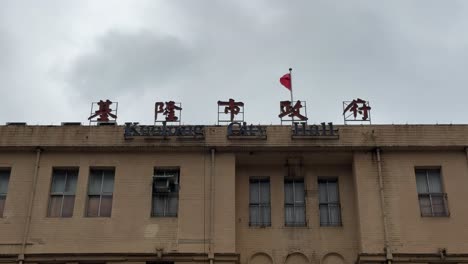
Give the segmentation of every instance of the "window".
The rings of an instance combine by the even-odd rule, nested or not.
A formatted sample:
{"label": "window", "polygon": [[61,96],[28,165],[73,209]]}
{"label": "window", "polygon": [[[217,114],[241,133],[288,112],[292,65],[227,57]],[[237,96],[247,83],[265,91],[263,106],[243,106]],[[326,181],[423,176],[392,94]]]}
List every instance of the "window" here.
{"label": "window", "polygon": [[421,212],[421,216],[448,216],[447,200],[447,196],[442,190],[441,173],[441,169],[415,169],[417,188],[420,208]]}
{"label": "window", "polygon": [[114,169],[91,169],[89,179],[88,192],[87,217],[111,217],[114,182]]}
{"label": "window", "polygon": [[53,171],[48,212],[48,217],[71,217],[73,214],[76,186],[78,173],[78,169],[54,169]]}
{"label": "window", "polygon": [[152,211],[150,215],[160,217],[176,217],[178,209],[179,179],[179,169],[170,169],[156,168],[154,171],[153,180],[152,203]]}
{"label": "window", "polygon": [[285,205],[285,226],[306,226],[305,209],[305,203],[304,180],[302,179],[285,179],[284,185]]}
{"label": "window", "polygon": [[250,204],[249,202],[250,217],[249,222],[250,226],[271,226],[271,219],[270,196],[270,182],[269,178],[250,178]]}
{"label": "window", "polygon": [[8,189],[9,178],[10,174],[10,170],[4,169],[0,169],[0,217],[3,217],[3,213],[5,205],[6,198]]}
{"label": "window", "polygon": [[341,217],[339,197],[338,184],[337,179],[318,179],[319,191],[319,200],[320,222],[320,226],[334,226],[341,225]]}

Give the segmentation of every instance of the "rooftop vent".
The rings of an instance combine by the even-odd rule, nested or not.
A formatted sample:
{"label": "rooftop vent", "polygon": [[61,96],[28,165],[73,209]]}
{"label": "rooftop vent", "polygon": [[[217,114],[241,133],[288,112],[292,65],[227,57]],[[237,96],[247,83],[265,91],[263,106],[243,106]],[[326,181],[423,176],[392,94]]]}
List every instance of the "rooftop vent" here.
{"label": "rooftop vent", "polygon": [[62,122],[61,125],[64,126],[81,126],[81,122]]}
{"label": "rooftop vent", "polygon": [[97,125],[100,126],[114,126],[117,124],[114,122],[98,122]]}
{"label": "rooftop vent", "polygon": [[9,126],[25,126],[28,124],[25,122],[7,122],[6,125]]}

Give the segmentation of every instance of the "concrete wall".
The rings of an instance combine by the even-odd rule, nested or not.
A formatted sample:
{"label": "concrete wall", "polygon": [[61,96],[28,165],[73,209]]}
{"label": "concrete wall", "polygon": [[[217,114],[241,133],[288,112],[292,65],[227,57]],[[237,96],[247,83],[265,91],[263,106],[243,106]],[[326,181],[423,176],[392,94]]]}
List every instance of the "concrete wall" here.
{"label": "concrete wall", "polygon": [[[280,164],[272,164],[268,166],[239,166],[236,181],[237,238],[236,242],[238,250],[241,254],[241,262],[246,263],[260,254],[264,254],[271,258],[274,263],[284,263],[290,255],[297,254],[296,258],[306,260],[317,264],[327,254],[333,253],[344,257],[348,263],[352,263],[355,259],[358,252],[357,243],[357,222],[354,198],[354,187],[351,164],[335,164],[326,166],[315,164],[309,164],[304,167],[304,180],[306,188],[306,219],[308,223],[306,227],[286,227],[284,223],[284,163]],[[271,213],[272,227],[249,227],[249,179],[253,176],[270,176]],[[318,184],[318,177],[329,177],[338,178],[341,207],[342,226],[320,226],[319,217]],[[294,262],[293,258],[288,260]]]}
{"label": "concrete wall", "polygon": [[[465,194],[468,183],[468,164],[464,147],[468,145],[468,126],[354,126],[340,127],[340,140],[292,140],[289,127],[273,126],[267,128],[268,140],[227,140],[225,127],[206,127],[206,139],[201,141],[165,140],[123,140],[123,127],[0,127],[0,167],[12,168],[4,216],[0,221],[0,261],[11,261],[11,255],[19,254],[35,168],[35,146],[42,149],[27,249],[27,262],[52,261],[58,253],[67,255],[74,261],[72,253],[76,255],[94,253],[102,259],[87,259],[88,262],[111,259],[106,254],[148,254],[143,257],[126,257],[111,260],[140,262],[156,260],[158,250],[162,249],[163,259],[179,263],[192,262],[207,263],[210,252],[214,253],[215,262],[235,262],[238,253],[241,263],[352,263],[360,256],[383,255],[385,246],[375,146],[382,148],[382,172],[388,221],[389,242],[395,256],[407,254],[431,254],[437,257],[439,248],[447,248],[448,253],[467,257],[456,262],[468,262],[468,205]],[[303,173],[307,191],[306,202],[308,227],[284,227],[284,165],[287,157],[300,157],[304,162]],[[421,217],[418,201],[414,167],[441,167],[444,189],[448,196],[450,217]],[[154,167],[180,166],[180,185],[178,217],[151,217],[151,184]],[[110,218],[85,218],[85,210],[89,171],[90,167],[115,167],[115,181],[112,214]],[[52,218],[46,217],[53,167],[79,167],[74,213],[72,218]],[[250,176],[269,176],[271,184],[272,226],[263,228],[249,227],[249,180]],[[317,181],[318,177],[338,177],[343,225],[336,227],[320,227],[319,222]],[[215,149],[213,165],[210,149]],[[46,255],[48,259],[34,259]]]}
{"label": "concrete wall", "polygon": [[[203,234],[204,227],[203,200],[203,177],[205,172],[204,153],[171,153],[114,153],[110,152],[98,153],[52,153],[44,152],[41,157],[36,196],[34,202],[30,235],[30,242],[34,244],[27,247],[27,253],[45,253],[150,252],[155,252],[155,248],[162,248],[169,252],[178,250],[178,240],[182,241],[181,246],[184,251],[203,252]],[[22,236],[24,219],[33,176],[35,155],[31,154],[1,154],[1,166],[12,166],[12,171],[4,217],[0,221],[0,243],[20,243]],[[162,166],[180,166],[180,190],[179,217],[150,217],[153,168]],[[52,167],[79,167],[79,173],[73,218],[55,218],[47,217],[47,212],[52,172]],[[85,211],[89,167],[115,167],[114,198],[113,196],[112,217],[85,217]],[[11,247],[0,246],[0,253],[18,253]],[[186,244],[191,246],[185,250]]]}

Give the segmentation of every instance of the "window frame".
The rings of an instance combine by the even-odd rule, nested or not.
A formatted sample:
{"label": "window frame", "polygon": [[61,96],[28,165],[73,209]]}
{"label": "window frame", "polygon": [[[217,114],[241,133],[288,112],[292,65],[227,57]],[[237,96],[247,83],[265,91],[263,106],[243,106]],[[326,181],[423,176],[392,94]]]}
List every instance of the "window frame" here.
{"label": "window frame", "polygon": [[[150,217],[178,217],[179,201],[180,183],[180,179],[181,173],[180,167],[154,167],[153,172],[151,188],[152,188],[151,203],[151,208]],[[154,187],[156,178],[165,178],[163,177],[157,177],[157,171],[166,171],[164,172],[175,171],[176,173],[175,179],[176,177],[175,192],[156,192]],[[164,209],[162,215],[157,214],[155,202],[155,197],[163,197],[164,203]],[[177,202],[175,213],[170,211],[169,204],[170,200],[175,198]]]}
{"label": "window frame", "polygon": [[[429,166],[425,167],[417,166],[414,169],[416,188],[418,199],[418,203],[420,211],[420,217],[449,217],[450,213],[448,203],[448,198],[444,185],[442,167],[440,166]],[[429,171],[438,171],[441,192],[430,192],[429,183]],[[417,171],[425,171],[425,181],[428,192],[420,193],[418,189],[418,182]],[[433,197],[441,197],[442,199],[444,211],[443,214],[434,213]],[[421,205],[421,197],[428,197],[430,204],[431,214],[424,214]]]}
{"label": "window frame", "polygon": [[[87,193],[85,213],[85,217],[91,217],[89,218],[100,217],[108,218],[112,217],[113,197],[115,186],[115,179],[116,171],[115,167],[93,167],[89,169],[88,180]],[[99,194],[95,193],[90,193],[90,188],[91,178],[93,174],[92,171],[102,171],[101,177],[101,181],[100,190]],[[99,196],[99,202],[97,215],[89,215],[89,205],[90,197],[96,197]],[[104,184],[105,172],[110,172],[111,170],[112,174],[112,191],[109,195],[109,192],[103,192]],[[110,197],[111,202],[109,214],[104,216],[101,214],[102,200],[103,196]]]}
{"label": "window frame", "polygon": [[[319,225],[322,227],[339,227],[343,225],[343,222],[341,208],[341,200],[340,196],[339,179],[338,177],[319,177],[317,181],[319,196],[318,194],[319,208]],[[331,182],[336,182],[336,186],[337,200],[336,202],[330,202],[329,193],[328,189],[329,191],[328,183]],[[327,202],[321,202],[320,199],[320,185],[321,181],[326,183],[327,198]],[[338,208],[339,214],[339,223],[333,223],[330,221],[331,217],[331,206]],[[321,206],[327,206],[328,222],[326,223],[322,223],[320,215],[320,210]]]}
{"label": "window frame", "polygon": [[[78,181],[79,171],[79,167],[53,167],[52,169],[52,173],[50,185],[49,198],[47,209],[47,217],[54,218],[69,218],[73,217],[74,209],[74,205],[76,197],[76,190]],[[68,178],[68,172],[71,171],[76,171],[76,182],[75,189],[72,194],[67,194],[65,191],[61,193],[59,192],[52,192],[53,185],[54,179],[55,171],[66,171],[65,178],[65,186],[66,186]],[[58,197],[56,196],[61,196],[61,202],[60,215],[58,216],[51,216],[51,212],[50,210],[52,198],[53,196]],[[63,216],[63,207],[65,196],[73,196],[73,205],[72,214],[69,216]]]}
{"label": "window frame", "polygon": [[0,193],[0,197],[2,197],[2,210],[0,210],[0,218],[3,218],[4,216],[4,211],[6,203],[6,200],[8,195],[8,191],[10,183],[11,175],[11,168],[7,168],[1,167],[0,170],[0,172],[5,172],[7,176],[6,177],[6,192],[4,193]]}
{"label": "window frame", "polygon": [[[302,178],[285,177],[283,182],[284,184],[284,225],[287,227],[307,227],[308,225],[306,210],[307,207],[306,202],[306,196],[305,179],[301,177]],[[302,204],[301,206],[296,200],[296,194],[295,196],[296,190],[296,181],[297,183],[302,182],[303,186],[303,194],[304,192]],[[286,200],[286,185],[288,182],[292,182],[293,202],[289,204]],[[296,218],[295,220],[296,212],[296,208],[300,208],[302,207],[304,217],[303,222],[298,222]],[[293,209],[293,213],[294,221],[290,222],[287,221],[286,208],[288,207],[292,207]]]}
{"label": "window frame", "polygon": [[[254,177],[250,177],[249,180],[249,227],[271,227],[272,223],[271,214],[271,181],[269,176],[262,177],[258,177],[256,176]],[[262,208],[269,208],[269,221],[265,221],[265,219],[261,219],[261,221],[255,222],[255,223],[251,221],[251,216],[250,212],[251,208],[256,208],[259,219],[260,221],[261,216]],[[261,183],[263,182],[267,182],[269,186],[268,191],[269,189],[268,198],[268,203],[263,203],[259,200],[261,200]],[[250,195],[250,191],[251,185],[252,183],[257,184],[258,184],[258,203],[252,203],[252,198]]]}

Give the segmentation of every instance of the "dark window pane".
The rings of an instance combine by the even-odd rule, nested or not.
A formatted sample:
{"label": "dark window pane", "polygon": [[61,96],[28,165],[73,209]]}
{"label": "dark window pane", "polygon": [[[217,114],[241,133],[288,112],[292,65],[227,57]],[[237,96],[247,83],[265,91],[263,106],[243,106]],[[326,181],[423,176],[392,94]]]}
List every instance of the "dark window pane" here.
{"label": "dark window pane", "polygon": [[52,182],[51,193],[63,194],[65,192],[66,172],[67,171],[61,170],[54,170],[53,175]]}
{"label": "dark window pane", "polygon": [[109,217],[111,216],[112,206],[112,196],[103,195],[101,201],[100,216],[103,217]]}
{"label": "dark window pane", "polygon": [[270,202],[270,182],[268,181],[264,181],[260,183],[260,203],[267,204],[271,203]]}
{"label": "dark window pane", "polygon": [[420,195],[419,198],[419,202],[421,211],[421,215],[424,216],[432,216],[432,212],[430,199],[429,195]]}
{"label": "dark window pane", "polygon": [[442,195],[434,195],[432,196],[432,200],[433,212],[434,216],[445,216],[447,215],[445,203],[444,198]]}
{"label": "dark window pane", "polygon": [[329,208],[329,221],[330,225],[340,225],[341,223],[341,219],[340,206],[336,204],[330,204],[328,210]]}
{"label": "dark window pane", "polygon": [[295,220],[294,207],[291,205],[287,206],[285,206],[285,219],[286,225],[290,225],[294,224]]}
{"label": "dark window pane", "polygon": [[294,184],[295,199],[295,203],[303,204],[305,199],[304,182],[302,181],[296,181]]}
{"label": "dark window pane", "polygon": [[3,217],[3,213],[5,204],[6,196],[2,195],[0,195],[0,217]]}
{"label": "dark window pane", "polygon": [[177,216],[178,202],[178,197],[174,195],[169,197],[168,198],[168,212],[167,216]]}
{"label": "dark window pane", "polygon": [[294,211],[295,225],[297,226],[301,226],[305,225],[305,207],[303,206],[296,206]]}
{"label": "dark window pane", "polygon": [[270,206],[261,206],[260,209],[260,220],[262,225],[266,225],[269,226],[271,221],[270,218]]}
{"label": "dark window pane", "polygon": [[49,210],[49,214],[47,214],[51,217],[59,217],[61,216],[61,212],[63,196],[61,195],[53,195],[50,197]]}
{"label": "dark window pane", "polygon": [[65,197],[64,195],[62,210],[62,217],[72,217],[73,213],[75,197],[74,195],[66,195]]}
{"label": "dark window pane", "polygon": [[0,194],[6,195],[8,190],[9,176],[9,171],[3,171],[5,170],[1,171],[0,172]]}
{"label": "dark window pane", "polygon": [[319,200],[320,226],[341,225],[341,212],[339,198],[338,179],[320,179],[319,182]]}
{"label": "dark window pane", "polygon": [[260,179],[256,178],[250,178],[250,206],[249,219],[250,225],[255,226],[269,226],[271,221],[270,210],[270,182],[268,178],[264,178]]}
{"label": "dark window pane", "polygon": [[320,224],[323,225],[329,225],[329,219],[328,206],[326,205],[321,205],[319,206],[320,216]]}
{"label": "dark window pane", "polygon": [[255,226],[255,225],[259,225],[260,221],[259,216],[259,210],[258,206],[250,206],[249,209],[249,219],[250,225]]}
{"label": "dark window pane", "polygon": [[441,169],[415,169],[416,181],[419,201],[421,213],[422,216],[448,216],[448,211],[446,201],[446,197],[442,190]]}
{"label": "dark window pane", "polygon": [[102,175],[101,174],[97,175],[96,172],[92,172],[89,179],[88,192],[88,194],[93,195],[97,195],[101,194]]}
{"label": "dark window pane", "polygon": [[65,187],[65,194],[72,195],[74,195],[76,190],[77,176],[71,171],[70,171],[71,173],[67,175],[67,177]]}
{"label": "dark window pane", "polygon": [[[51,189],[51,195],[49,203],[48,212],[48,217],[71,217],[73,213],[74,199],[74,194],[75,194],[78,170],[74,169],[54,169],[53,171]],[[64,197],[65,194],[69,195]]]}
{"label": "dark window pane", "polygon": [[336,181],[329,181],[327,184],[328,198],[328,202],[330,202],[334,203],[338,202],[339,197],[338,194],[338,185]]}
{"label": "dark window pane", "polygon": [[285,202],[287,204],[293,204],[294,202],[293,182],[285,182],[284,188]]}
{"label": "dark window pane", "polygon": [[158,196],[153,196],[153,215],[156,216],[163,216],[165,215],[166,207],[166,196],[162,196],[156,195]]}
{"label": "dark window pane", "polygon": [[93,217],[98,216],[99,211],[100,197],[99,195],[94,196],[90,195],[88,198],[87,215],[88,216]]}
{"label": "dark window pane", "polygon": [[416,174],[416,178],[417,188],[418,193],[427,193],[429,192],[428,187],[426,173],[425,171],[417,170]]}
{"label": "dark window pane", "polygon": [[438,170],[428,170],[428,178],[429,192],[432,193],[442,193],[442,188],[441,179],[440,170],[436,169]]}
{"label": "dark window pane", "polygon": [[304,181],[301,179],[286,179],[284,185],[285,183],[285,222],[286,226],[305,226],[305,198]]}
{"label": "dark window pane", "polygon": [[258,204],[260,200],[259,199],[259,183],[257,182],[251,182],[250,185],[250,203],[253,204]]}
{"label": "dark window pane", "polygon": [[106,171],[105,173],[103,185],[103,193],[109,194],[113,193],[114,185],[114,172],[112,171]]}
{"label": "dark window pane", "polygon": [[327,203],[328,201],[327,186],[326,182],[319,181],[319,202],[322,203]]}

